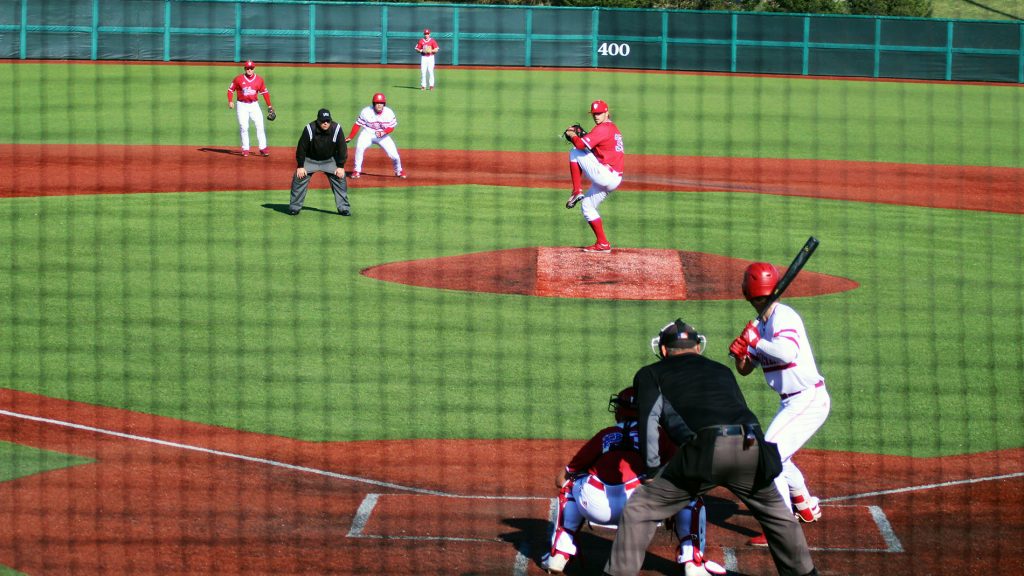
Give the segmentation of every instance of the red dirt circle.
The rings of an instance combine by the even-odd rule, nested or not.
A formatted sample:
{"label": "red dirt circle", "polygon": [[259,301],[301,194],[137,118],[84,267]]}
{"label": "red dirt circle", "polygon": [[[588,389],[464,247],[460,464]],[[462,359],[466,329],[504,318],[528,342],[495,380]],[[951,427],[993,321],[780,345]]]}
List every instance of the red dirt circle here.
{"label": "red dirt circle", "polygon": [[[750,261],[712,254],[664,249],[621,248],[607,254],[584,253],[578,248],[554,247],[531,247],[383,264],[365,269],[361,273],[368,277],[390,282],[423,287],[544,297],[643,300],[712,300],[743,299],[739,281]],[[854,280],[803,270],[787,291],[787,296],[796,297],[836,293],[855,289],[860,285]]]}

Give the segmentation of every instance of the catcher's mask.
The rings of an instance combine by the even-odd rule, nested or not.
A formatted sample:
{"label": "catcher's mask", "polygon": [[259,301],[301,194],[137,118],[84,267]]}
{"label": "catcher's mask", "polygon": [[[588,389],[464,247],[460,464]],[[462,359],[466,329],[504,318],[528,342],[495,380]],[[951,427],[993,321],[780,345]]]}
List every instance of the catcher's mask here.
{"label": "catcher's mask", "polygon": [[770,295],[778,283],[779,279],[779,272],[775,266],[766,262],[756,262],[749,265],[745,271],[743,276],[742,287],[743,294],[747,300]]}
{"label": "catcher's mask", "polygon": [[703,354],[706,347],[706,337],[690,325],[677,318],[676,320],[668,324],[660,330],[658,335],[651,340],[651,347],[657,357],[662,358],[661,347],[672,348],[691,348],[696,346],[698,353]]}
{"label": "catcher's mask", "polygon": [[608,406],[608,411],[614,413],[617,422],[622,422],[628,420],[636,420],[638,417],[636,390],[632,386],[622,389],[619,393],[610,396]]}
{"label": "catcher's mask", "polygon": [[382,93],[375,93],[372,98],[372,104],[386,104],[386,96]]}

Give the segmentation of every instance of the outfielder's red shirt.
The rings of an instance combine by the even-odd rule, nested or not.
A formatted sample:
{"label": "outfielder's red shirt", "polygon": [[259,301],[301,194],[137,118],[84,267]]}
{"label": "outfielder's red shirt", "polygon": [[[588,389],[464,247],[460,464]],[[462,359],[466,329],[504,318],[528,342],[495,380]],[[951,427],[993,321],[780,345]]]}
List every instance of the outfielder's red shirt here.
{"label": "outfielder's red shirt", "polygon": [[264,99],[269,107],[270,104],[269,92],[266,87],[263,79],[255,73],[251,79],[243,73],[238,75],[232,82],[228,89],[228,101],[231,102],[232,94],[236,94],[238,102],[256,102],[260,94],[264,95]]}
{"label": "outfielder's red shirt", "polygon": [[591,150],[601,163],[606,164],[621,175],[624,171],[624,147],[621,133],[611,120],[606,121],[596,125],[591,131],[581,138],[585,145]]}
{"label": "outfielder's red shirt", "polygon": [[[428,39],[422,38],[416,43],[416,51],[421,53],[425,46],[430,46],[435,53],[439,48],[438,43],[432,38]],[[423,54],[423,56],[433,56],[433,53],[429,54]]]}

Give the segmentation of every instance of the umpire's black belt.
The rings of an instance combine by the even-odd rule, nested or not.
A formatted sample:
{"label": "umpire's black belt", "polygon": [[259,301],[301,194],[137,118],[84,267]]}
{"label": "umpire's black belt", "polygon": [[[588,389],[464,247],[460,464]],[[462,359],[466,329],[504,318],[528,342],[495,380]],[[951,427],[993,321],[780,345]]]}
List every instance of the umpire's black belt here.
{"label": "umpire's black belt", "polygon": [[754,425],[749,425],[745,426],[736,424],[737,425],[724,425],[712,426],[701,429],[702,433],[705,430],[713,430],[716,436],[744,436],[748,431],[752,431],[754,429]]}

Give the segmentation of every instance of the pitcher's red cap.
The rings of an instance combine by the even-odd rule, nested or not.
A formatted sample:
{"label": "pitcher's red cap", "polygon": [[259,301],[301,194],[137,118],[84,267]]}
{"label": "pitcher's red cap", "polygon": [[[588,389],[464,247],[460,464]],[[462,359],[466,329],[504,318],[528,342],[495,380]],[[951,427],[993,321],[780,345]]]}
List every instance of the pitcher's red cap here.
{"label": "pitcher's red cap", "polygon": [[591,105],[590,114],[598,114],[608,112],[608,107],[607,103],[602,100],[595,100]]}

